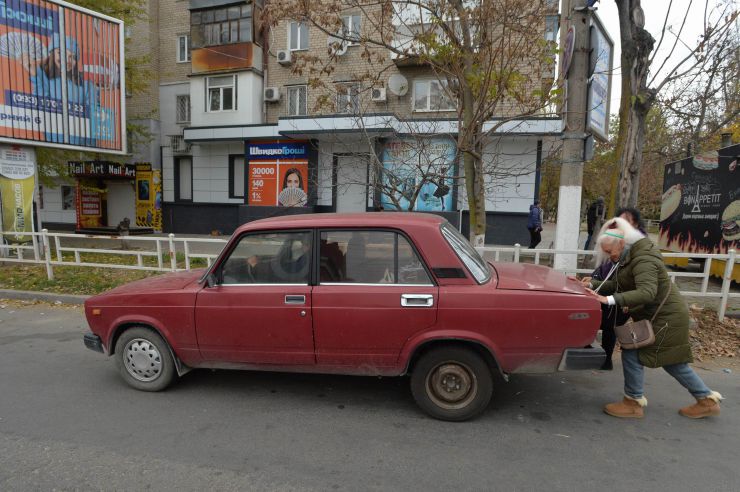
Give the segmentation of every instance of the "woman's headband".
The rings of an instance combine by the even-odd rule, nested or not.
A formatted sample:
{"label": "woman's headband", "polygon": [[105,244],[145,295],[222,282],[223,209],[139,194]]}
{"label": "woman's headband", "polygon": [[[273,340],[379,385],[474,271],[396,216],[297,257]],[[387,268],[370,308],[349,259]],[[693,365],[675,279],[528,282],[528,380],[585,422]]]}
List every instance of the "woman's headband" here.
{"label": "woman's headband", "polygon": [[604,235],[614,237],[620,239],[624,239],[624,235],[622,234],[621,234],[608,230],[603,233]]}

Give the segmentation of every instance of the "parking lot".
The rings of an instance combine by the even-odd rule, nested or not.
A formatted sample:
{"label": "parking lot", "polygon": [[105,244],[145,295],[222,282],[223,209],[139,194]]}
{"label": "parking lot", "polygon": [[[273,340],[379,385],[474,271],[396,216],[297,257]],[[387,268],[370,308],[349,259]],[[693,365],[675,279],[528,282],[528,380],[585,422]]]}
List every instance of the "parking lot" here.
{"label": "parking lot", "polygon": [[726,396],[721,418],[693,422],[678,415],[676,409],[691,402],[688,394],[662,371],[649,371],[645,390],[650,403],[643,421],[621,421],[602,414],[601,405],[621,397],[621,372],[588,372],[512,377],[508,384],[498,380],[490,408],[477,420],[459,424],[430,420],[416,408],[404,378],[372,378],[223,371],[193,371],[165,393],[140,393],[124,385],[109,358],[84,348],[81,337],[86,328],[81,308],[0,301],[0,458],[0,490],[74,489],[291,490],[738,490],[737,452],[740,447],[740,369],[710,365],[699,371],[711,387]]}

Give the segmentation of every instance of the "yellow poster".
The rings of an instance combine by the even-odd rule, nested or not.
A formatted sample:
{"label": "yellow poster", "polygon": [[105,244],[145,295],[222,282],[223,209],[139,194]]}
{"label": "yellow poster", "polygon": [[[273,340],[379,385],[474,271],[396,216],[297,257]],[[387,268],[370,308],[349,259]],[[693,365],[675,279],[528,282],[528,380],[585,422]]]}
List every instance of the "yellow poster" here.
{"label": "yellow poster", "polygon": [[162,194],[161,171],[156,170],[152,170],[150,164],[136,164],[136,226],[152,228],[156,231],[161,231],[161,221],[162,223],[161,210]]}
{"label": "yellow poster", "polygon": [[5,236],[6,241],[15,242],[30,242],[32,237],[21,233],[28,232],[33,232],[33,200],[35,188],[35,155],[33,149],[14,146],[0,146],[0,199],[2,203],[2,224],[3,232],[11,232],[16,234]]}

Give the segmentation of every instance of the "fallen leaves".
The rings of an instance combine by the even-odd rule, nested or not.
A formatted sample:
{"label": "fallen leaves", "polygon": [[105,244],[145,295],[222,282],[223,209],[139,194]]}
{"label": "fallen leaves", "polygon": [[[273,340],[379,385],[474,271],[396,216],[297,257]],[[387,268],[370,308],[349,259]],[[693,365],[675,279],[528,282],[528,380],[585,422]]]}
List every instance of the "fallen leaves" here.
{"label": "fallen leaves", "polygon": [[699,361],[719,357],[737,357],[740,353],[740,322],[731,318],[726,317],[724,321],[720,322],[715,311],[697,306],[693,304],[690,308],[690,314],[693,321],[689,331],[690,343],[694,357]]}

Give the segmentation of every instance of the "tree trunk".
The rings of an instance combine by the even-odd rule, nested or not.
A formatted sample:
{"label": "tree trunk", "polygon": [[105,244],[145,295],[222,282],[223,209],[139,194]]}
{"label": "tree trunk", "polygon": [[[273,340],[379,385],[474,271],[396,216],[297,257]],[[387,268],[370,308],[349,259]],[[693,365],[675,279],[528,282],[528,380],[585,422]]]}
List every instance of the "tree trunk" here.
{"label": "tree trunk", "polygon": [[650,65],[650,57],[655,41],[640,23],[644,17],[639,0],[616,0],[620,23],[622,82],[619,114],[620,118],[616,149],[616,157],[619,163],[619,178],[615,200],[610,200],[610,213],[614,213],[613,206],[622,207],[627,206],[636,207],[639,193],[639,177],[642,164],[642,152],[644,144],[646,117],[655,99],[656,91],[647,88],[647,78]]}

